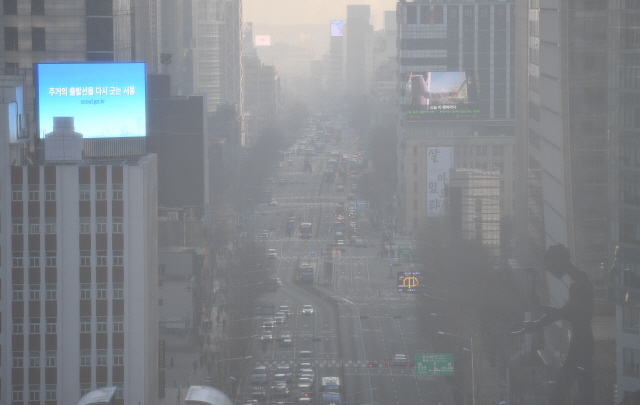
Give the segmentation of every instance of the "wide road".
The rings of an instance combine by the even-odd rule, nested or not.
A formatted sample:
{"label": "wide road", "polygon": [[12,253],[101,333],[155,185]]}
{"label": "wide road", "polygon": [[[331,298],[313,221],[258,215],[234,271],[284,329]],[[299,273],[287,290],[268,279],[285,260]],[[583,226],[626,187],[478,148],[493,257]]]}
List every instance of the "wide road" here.
{"label": "wide road", "polygon": [[[317,381],[312,393],[320,405],[319,382],[323,376],[340,376],[343,384],[343,400],[351,404],[401,405],[408,404],[451,404],[451,397],[440,379],[415,375],[414,367],[384,366],[385,359],[392,359],[396,353],[404,354],[413,362],[417,353],[430,353],[429,341],[418,334],[416,308],[413,294],[396,292],[396,271],[405,269],[406,265],[390,268],[389,259],[378,257],[381,240],[372,228],[364,211],[357,211],[344,222],[354,221],[364,246],[345,243],[344,249],[338,249],[333,236],[338,202],[345,202],[348,210],[347,196],[358,179],[348,175],[343,178],[344,191],[338,191],[338,181],[323,182],[323,169],[330,156],[325,154],[311,157],[313,173],[303,173],[304,156],[286,156],[281,168],[276,168],[272,184],[273,198],[278,202],[277,206],[260,205],[251,225],[256,234],[264,230],[270,233],[264,244],[265,249],[275,248],[278,258],[272,260],[273,274],[284,283],[279,291],[265,294],[262,300],[279,305],[289,305],[293,312],[287,323],[276,328],[276,336],[285,333],[293,336],[293,347],[281,347],[276,343],[269,344],[266,350],[256,341],[253,359],[255,365],[266,365],[272,370],[279,364],[290,364],[293,371],[300,360],[299,351],[310,351]],[[314,285],[300,285],[294,281],[296,263],[300,260],[312,261],[317,268]],[[357,152],[355,141],[345,141],[338,145],[327,145],[327,152],[337,148],[349,155]],[[301,222],[313,223],[313,239],[300,239],[298,229]],[[285,236],[285,223],[290,213],[296,216],[296,232],[290,238]],[[330,279],[325,278],[324,263],[330,259],[324,253],[332,257],[334,271]],[[303,316],[300,311],[303,304],[312,304],[316,310],[313,316]],[[250,392],[252,388],[246,380],[242,392]],[[401,239],[394,243],[404,244]]]}

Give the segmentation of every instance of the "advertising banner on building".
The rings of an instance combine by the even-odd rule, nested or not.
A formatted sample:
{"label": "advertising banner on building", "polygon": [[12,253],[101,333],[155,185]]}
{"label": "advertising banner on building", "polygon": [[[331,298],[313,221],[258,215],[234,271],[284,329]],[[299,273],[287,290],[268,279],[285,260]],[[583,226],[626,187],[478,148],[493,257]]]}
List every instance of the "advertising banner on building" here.
{"label": "advertising banner on building", "polygon": [[478,99],[478,93],[477,74],[472,71],[446,72],[410,72],[403,78],[402,89],[403,96],[402,109],[406,118],[419,120],[442,119],[460,119],[477,118],[480,114]]}
{"label": "advertising banner on building", "polygon": [[330,24],[331,30],[330,28],[330,33],[332,37],[342,37],[343,35],[343,27],[346,23],[346,21],[342,20],[331,20]]}
{"label": "advertising banner on building", "polygon": [[446,197],[446,188],[449,183],[449,169],[453,168],[454,161],[453,159],[454,147],[427,147],[427,199],[427,217],[442,217],[445,212],[444,208]]}

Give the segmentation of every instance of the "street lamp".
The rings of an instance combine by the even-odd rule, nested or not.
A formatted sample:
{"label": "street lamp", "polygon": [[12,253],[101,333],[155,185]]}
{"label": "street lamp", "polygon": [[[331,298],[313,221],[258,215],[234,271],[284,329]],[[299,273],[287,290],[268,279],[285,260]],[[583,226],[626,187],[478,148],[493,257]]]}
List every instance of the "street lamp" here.
{"label": "street lamp", "polygon": [[437,334],[452,336],[464,339],[468,339],[470,342],[470,350],[465,348],[462,349],[469,351],[471,356],[471,369],[472,391],[472,405],[475,405],[475,398],[474,367],[473,344],[472,338],[450,333],[446,333],[438,330]]}

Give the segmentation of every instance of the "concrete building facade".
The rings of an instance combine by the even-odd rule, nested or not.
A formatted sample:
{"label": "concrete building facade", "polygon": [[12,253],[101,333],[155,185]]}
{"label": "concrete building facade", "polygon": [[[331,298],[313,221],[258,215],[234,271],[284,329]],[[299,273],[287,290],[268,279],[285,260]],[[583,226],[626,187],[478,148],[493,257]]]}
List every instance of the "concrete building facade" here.
{"label": "concrete building facade", "polygon": [[158,396],[157,208],[157,183],[155,154],[117,162],[77,161],[64,164],[17,165],[10,156],[15,142],[3,132],[0,143],[0,246],[3,256],[0,266],[1,289],[0,308],[2,327],[0,334],[0,350],[3,362],[0,372],[0,402],[15,404],[39,403],[48,405],[74,403],[91,390],[107,386],[118,386],[115,403],[156,403]]}

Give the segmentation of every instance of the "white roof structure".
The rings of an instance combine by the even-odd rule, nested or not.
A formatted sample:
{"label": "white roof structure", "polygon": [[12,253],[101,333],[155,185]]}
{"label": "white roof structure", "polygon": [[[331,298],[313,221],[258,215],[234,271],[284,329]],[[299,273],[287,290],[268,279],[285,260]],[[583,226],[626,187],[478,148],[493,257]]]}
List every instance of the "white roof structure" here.
{"label": "white roof structure", "polygon": [[77,405],[107,405],[111,403],[116,391],[117,387],[103,387],[92,391],[83,396],[77,403]]}
{"label": "white roof structure", "polygon": [[211,405],[233,405],[233,402],[221,391],[215,388],[207,386],[190,386],[189,390],[185,398],[185,404]]}

